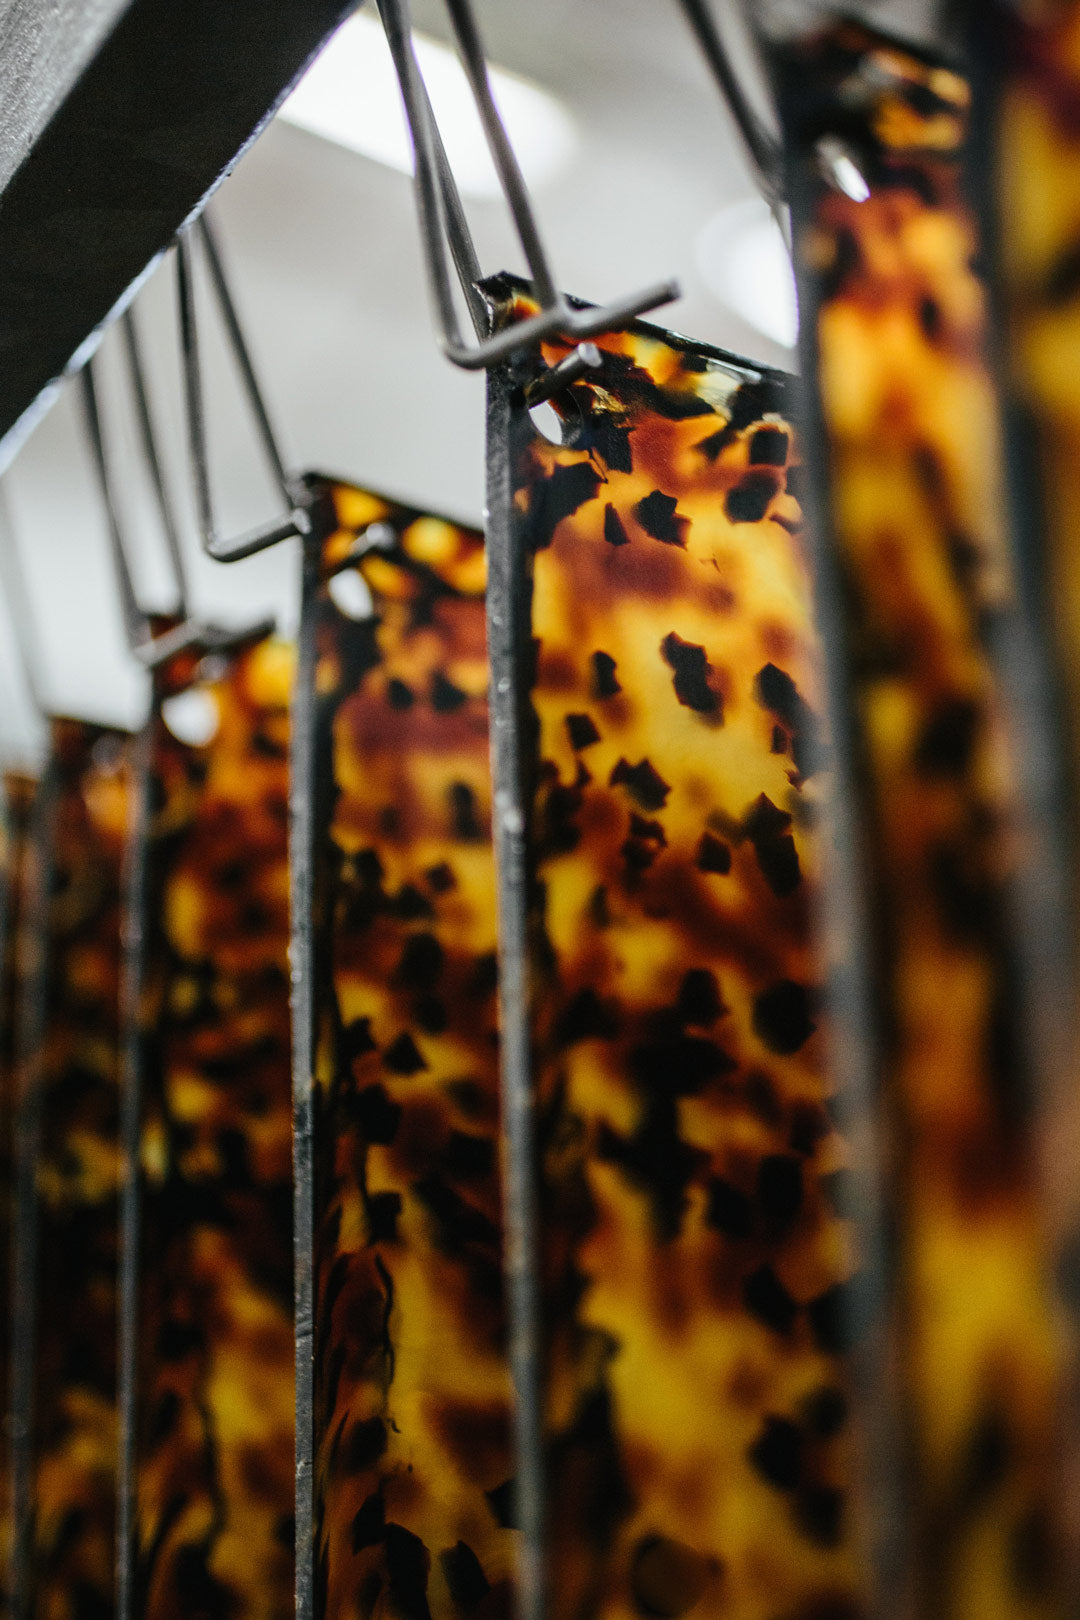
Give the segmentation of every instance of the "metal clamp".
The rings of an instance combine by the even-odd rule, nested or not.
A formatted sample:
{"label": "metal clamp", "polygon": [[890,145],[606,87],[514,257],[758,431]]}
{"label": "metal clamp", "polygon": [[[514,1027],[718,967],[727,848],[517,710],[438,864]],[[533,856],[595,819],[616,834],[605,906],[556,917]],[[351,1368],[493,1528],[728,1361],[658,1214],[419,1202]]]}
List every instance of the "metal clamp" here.
{"label": "metal clamp", "polygon": [[[678,281],[663,281],[599,309],[575,310],[557,288],[523,175],[492,95],[483,47],[469,0],[445,0],[463,65],[511,216],[533,281],[540,312],[493,335],[486,335],[486,311],[476,289],[480,274],[476,251],[415,54],[408,0],[376,0],[399,82],[415,155],[415,193],[425,263],[436,316],[441,350],[453,364],[467,370],[487,369],[555,334],[589,339],[680,296]],[[478,338],[476,345],[467,343],[460,327],[451,274],[452,262]]]}
{"label": "metal clamp", "polygon": [[235,538],[225,538],[217,530],[211,481],[197,319],[191,231],[184,232],[177,242],[177,285],[188,438],[201,543],[208,556],[221,563],[245,559],[288,538],[306,536],[311,533],[310,493],[304,481],[291,479],[286,470],[232,295],[219,248],[205,214],[194,225],[201,239],[213,287],[264,455],[288,512]]}

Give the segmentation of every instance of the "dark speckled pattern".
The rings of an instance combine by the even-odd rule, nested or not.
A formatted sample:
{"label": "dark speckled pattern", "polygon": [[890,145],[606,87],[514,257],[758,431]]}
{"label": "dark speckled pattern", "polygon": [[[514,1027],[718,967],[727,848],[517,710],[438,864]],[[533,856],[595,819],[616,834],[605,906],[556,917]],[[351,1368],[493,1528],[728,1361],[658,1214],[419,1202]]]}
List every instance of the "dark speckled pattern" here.
{"label": "dark speckled pattern", "polygon": [[121,899],[123,861],[133,806],[132,738],[74,719],[51,722],[48,888],[44,918],[36,918],[32,962],[22,993],[34,999],[43,1035],[38,1051],[24,1053],[26,1088],[21,1108],[34,1118],[36,1153],[33,1211],[37,1265],[32,1283],[34,1375],[29,1413],[29,1484],[33,1505],[25,1572],[26,1614],[46,1620],[96,1620],[113,1609],[116,1548],[118,1219],[121,1158],[119,1142]]}
{"label": "dark speckled pattern", "polygon": [[288,704],[295,660],[292,649],[270,639],[194,670],[187,659],[160,673],[160,696],[194,679],[218,724],[206,745],[185,745],[171,734],[156,704],[151,723],[149,833],[141,1006],[140,1248],[136,1382],[134,1614],[149,1620],[286,1620],[293,1612],[294,1371],[287,827],[288,813]]}
{"label": "dark speckled pattern", "polygon": [[[550,445],[516,412],[521,441],[512,444],[515,516],[531,568],[532,726],[523,740],[533,788],[529,834],[536,1102],[538,1110],[548,1527],[546,1581],[553,1620],[723,1615],[748,1620],[861,1613],[847,1349],[857,1328],[853,1231],[838,1211],[852,1154],[835,1122],[825,1061],[824,966],[812,923],[821,859],[816,823],[828,782],[827,734],[798,493],[806,471],[787,378],[681,342],[649,327],[601,338],[602,367],[562,402],[566,443]],[[518,317],[530,306],[506,283],[492,286]]]}
{"label": "dark speckled pattern", "polygon": [[[846,593],[854,724],[862,762],[882,1044],[883,1121],[889,1130],[897,1233],[896,1350],[907,1411],[919,1612],[944,1620],[1011,1620],[1064,1613],[1051,1530],[1059,1360],[1031,1122],[1032,1095],[1009,885],[1018,872],[1017,752],[1011,740],[994,628],[1015,608],[997,398],[987,358],[987,297],[974,267],[981,246],[964,180],[971,91],[963,78],[855,26],[840,26],[794,52],[783,70],[804,317],[828,448],[825,502]],[[843,135],[871,190],[861,203],[826,184],[811,157],[810,134]]]}
{"label": "dark speckled pattern", "polygon": [[[316,844],[322,911],[316,1130],[316,1451],[318,1614],[497,1617],[509,1612],[514,1539],[499,1510],[509,1470],[501,1273],[493,860],[490,839],[482,541],[475,532],[338,485],[326,490],[328,529],[320,584],[307,609],[307,630],[316,636],[317,802],[325,813]],[[353,620],[335,605],[331,574],[371,590],[373,617]],[[359,536],[377,543],[354,568],[347,563]]]}
{"label": "dark speckled pattern", "polygon": [[[473,531],[337,484],[323,491],[328,530],[318,584],[306,607],[305,632],[316,638],[317,932],[315,1443],[317,1616],[337,1620],[501,1620],[511,1612],[515,1536],[507,1521],[509,1381],[503,1341],[494,873],[491,834],[482,538]],[[354,620],[334,604],[357,587],[370,590],[373,616]]]}
{"label": "dark speckled pattern", "polygon": [[16,1070],[17,1036],[20,1001],[18,979],[20,929],[23,924],[27,885],[29,880],[27,843],[36,787],[34,780],[23,773],[5,772],[2,787],[2,828],[0,832],[0,1077],[0,1282],[3,1311],[0,1339],[0,1409],[4,1415],[4,1439],[0,1456],[0,1614],[8,1610],[12,1513],[9,1433],[11,1394],[11,1252],[14,1209]]}

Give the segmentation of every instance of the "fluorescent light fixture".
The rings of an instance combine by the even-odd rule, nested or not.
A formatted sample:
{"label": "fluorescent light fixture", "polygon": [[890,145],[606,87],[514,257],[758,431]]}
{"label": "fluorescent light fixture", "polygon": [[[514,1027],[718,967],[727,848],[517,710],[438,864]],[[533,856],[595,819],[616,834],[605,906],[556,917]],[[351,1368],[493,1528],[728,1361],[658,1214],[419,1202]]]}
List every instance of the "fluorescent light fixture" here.
{"label": "fluorescent light fixture", "polygon": [[[412,174],[412,149],[391,56],[379,21],[369,15],[354,15],[342,25],[282,107],[279,116],[292,124],[401,172]],[[477,198],[499,197],[500,188],[465,74],[454,50],[419,33],[415,37],[417,56],[458,184],[465,195]],[[578,145],[577,129],[567,109],[544,88],[500,68],[489,69],[493,92],[528,183],[538,189],[565,170]]]}
{"label": "fluorescent light fixture", "polygon": [[751,199],[728,206],[710,220],[699,234],[696,246],[697,267],[710,292],[747,323],[782,347],[794,349],[798,335],[798,314],[795,282],[789,255],[780,230],[767,204],[762,199]]}

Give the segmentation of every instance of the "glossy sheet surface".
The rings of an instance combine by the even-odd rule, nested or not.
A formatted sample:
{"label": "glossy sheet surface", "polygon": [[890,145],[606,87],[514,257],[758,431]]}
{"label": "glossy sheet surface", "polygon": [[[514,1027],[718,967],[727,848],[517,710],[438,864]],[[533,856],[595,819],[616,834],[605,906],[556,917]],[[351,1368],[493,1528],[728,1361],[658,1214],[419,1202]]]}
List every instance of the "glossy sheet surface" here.
{"label": "glossy sheet surface", "polygon": [[[1045,593],[1040,606],[1056,665],[1067,746],[1061,772],[1065,780],[1066,828],[1073,859],[1071,913],[1074,976],[1080,926],[1080,875],[1075,854],[1080,823],[1080,422],[1080,5],[1071,0],[1041,6],[1027,0],[1016,6],[996,6],[972,19],[972,45],[983,65],[988,165],[986,195],[1002,288],[1004,378],[1011,395],[1010,472],[1029,550],[1041,567]],[[1080,1436],[1077,1432],[1078,1369],[1076,1258],[1080,1250],[1080,1190],[1075,1172],[1080,1149],[1080,1090],[1076,1057],[1080,982],[1074,977],[1063,1094],[1050,1124],[1046,1169],[1048,1204],[1071,1309],[1072,1403],[1062,1411],[1071,1476],[1060,1497],[1072,1556],[1074,1591],[1080,1579]]]}
{"label": "glossy sheet surface", "polygon": [[509,1526],[509,1402],[501,1270],[495,896],[492,846],[482,539],[474,531],[336,485],[326,490],[328,536],[305,609],[304,636],[314,637],[316,842],[315,1391],[316,1614],[446,1620],[466,1615],[492,1620],[510,1613],[515,1536]]}
{"label": "glossy sheet surface", "polygon": [[26,939],[21,991],[34,1044],[21,1049],[21,1142],[33,1155],[32,1201],[19,1213],[19,1242],[34,1260],[27,1282],[32,1364],[28,1411],[16,1415],[26,1427],[28,1533],[16,1579],[25,1614],[65,1620],[108,1614],[114,1606],[118,1391],[117,1327],[120,1154],[119,1136],[121,900],[122,870],[132,808],[132,738],[85,722],[54,719],[46,781],[47,815],[35,818],[36,861],[45,877],[40,909],[21,923]]}
{"label": "glossy sheet surface", "polygon": [[[962,182],[970,96],[964,80],[851,26],[825,35],[786,61],[785,91],[806,348],[828,448],[827,517],[848,601],[848,673],[862,765],[882,1044],[883,1119],[891,1133],[897,1256],[898,1362],[909,1414],[919,1612],[946,1618],[1060,1613],[1051,1535],[1057,1354],[1038,1206],[1016,935],[1007,889],[1017,870],[1016,753],[1010,743],[995,637],[1013,606],[997,407],[987,362],[987,297],[972,265],[980,246]],[[870,193],[859,201],[823,180],[817,138],[841,139]]]}
{"label": "glossy sheet surface", "polygon": [[[139,1617],[210,1616],[239,1620],[282,1620],[293,1612],[294,1372],[287,828],[288,814],[288,705],[294,654],[280,643],[266,641],[208,664],[178,710],[168,707],[189,670],[165,669],[151,724],[148,839],[145,848],[141,1001],[137,1354],[135,1369],[133,1613]],[[181,742],[169,728],[169,717],[186,737],[205,724],[209,740]]]}
{"label": "glossy sheet surface", "polygon": [[2,831],[0,835],[0,1057],[0,1279],[2,1310],[0,1337],[0,1408],[5,1416],[0,1467],[0,1608],[6,1612],[9,1589],[12,1520],[10,1427],[12,1318],[11,1313],[11,1261],[14,1212],[16,1069],[18,1010],[18,945],[27,881],[27,839],[36,784],[22,773],[5,772],[2,785]]}
{"label": "glossy sheet surface", "polygon": [[514,522],[531,571],[532,718],[523,739],[532,787],[529,853],[544,1365],[548,1605],[559,1620],[717,1613],[744,1619],[861,1612],[853,1517],[847,1352],[855,1326],[853,1234],[840,1212],[852,1158],[831,1114],[822,1005],[824,966],[811,921],[822,856],[815,827],[826,784],[823,699],[798,496],[805,473],[787,380],[644,329],[600,339],[603,365],[563,403],[566,443],[547,443],[518,408],[511,438]]}

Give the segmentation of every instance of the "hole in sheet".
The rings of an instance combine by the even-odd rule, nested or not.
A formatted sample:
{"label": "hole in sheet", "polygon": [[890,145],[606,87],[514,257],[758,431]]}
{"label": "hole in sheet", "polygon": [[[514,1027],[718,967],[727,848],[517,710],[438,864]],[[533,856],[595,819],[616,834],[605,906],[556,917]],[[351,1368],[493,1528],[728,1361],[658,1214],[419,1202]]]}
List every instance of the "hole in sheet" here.
{"label": "hole in sheet", "polygon": [[551,401],[544,401],[530,409],[529,414],[534,426],[544,439],[557,446],[562,446],[565,441],[565,427],[561,416]]}
{"label": "hole in sheet", "polygon": [[219,728],[220,718],[218,706],[212,694],[204,688],[194,687],[163,700],[161,707],[162,718],[167,728],[178,741],[193,747],[202,747],[212,741]]}
{"label": "hole in sheet", "polygon": [[328,583],[328,589],[332,602],[344,616],[356,620],[364,620],[373,616],[374,606],[370,590],[362,575],[357,570],[347,569],[332,576]]}

